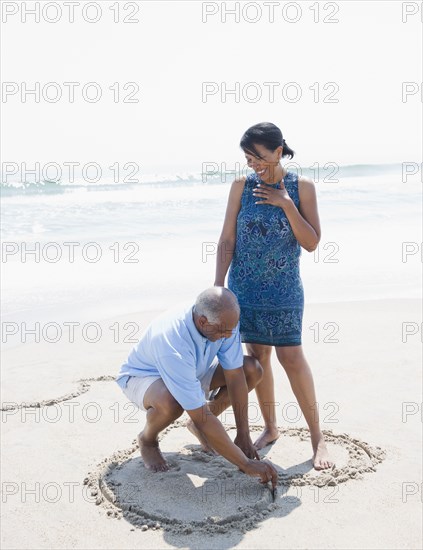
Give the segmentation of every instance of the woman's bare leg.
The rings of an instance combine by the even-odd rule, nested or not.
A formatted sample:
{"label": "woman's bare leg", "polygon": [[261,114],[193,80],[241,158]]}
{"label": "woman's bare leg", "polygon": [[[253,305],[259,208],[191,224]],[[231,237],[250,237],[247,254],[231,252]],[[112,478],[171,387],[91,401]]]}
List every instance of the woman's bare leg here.
{"label": "woman's bare leg", "polygon": [[248,354],[258,360],[263,369],[263,377],[255,389],[259,403],[265,427],[262,433],[255,442],[254,445],[258,450],[275,441],[279,436],[276,417],[275,404],[274,382],[270,358],[271,356],[272,346],[247,343],[246,346]]}
{"label": "woman's bare leg", "polygon": [[334,464],[330,460],[322,432],[320,428],[319,417],[316,400],[313,378],[310,368],[303,353],[302,346],[278,346],[276,349],[277,356],[285,370],[289,379],[292,388],[307,423],[310,431],[313,450],[313,465],[317,470],[329,468]]}

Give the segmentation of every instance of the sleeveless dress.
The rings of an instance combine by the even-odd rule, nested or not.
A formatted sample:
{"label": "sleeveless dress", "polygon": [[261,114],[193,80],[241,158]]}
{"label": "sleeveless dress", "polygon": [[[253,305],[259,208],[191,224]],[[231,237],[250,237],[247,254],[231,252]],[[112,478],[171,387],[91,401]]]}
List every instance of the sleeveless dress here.
{"label": "sleeveless dress", "polygon": [[[275,185],[269,185],[263,182],[255,172],[247,176],[241,200],[241,206],[237,219],[236,244],[228,276],[228,287],[237,296],[240,306],[240,333],[242,342],[263,344],[275,346],[288,346],[301,345],[302,320],[304,305],[304,296],[299,267],[301,247],[295,237],[285,213],[282,208],[272,205],[254,203],[263,199],[253,195],[253,190],[257,185],[280,188],[280,181]],[[285,188],[297,207],[299,206],[298,177],[296,173],[288,171],[284,179]]]}

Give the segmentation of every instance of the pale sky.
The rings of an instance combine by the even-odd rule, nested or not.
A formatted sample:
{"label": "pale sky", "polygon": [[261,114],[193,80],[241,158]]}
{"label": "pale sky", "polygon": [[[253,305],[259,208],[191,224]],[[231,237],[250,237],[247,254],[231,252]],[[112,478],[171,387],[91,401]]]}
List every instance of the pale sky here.
{"label": "pale sky", "polygon": [[[244,131],[253,124],[269,120],[280,127],[288,144],[298,153],[295,160],[304,166],[328,162],[351,164],[421,161],[422,141],[422,31],[420,14],[410,15],[406,23],[402,23],[403,2],[393,0],[372,2],[362,1],[319,2],[320,18],[331,16],[330,4],[340,9],[331,18],[340,20],[336,23],[313,22],[312,2],[296,2],[301,9],[299,21],[290,23],[282,18],[282,8],[288,2],[275,2],[275,21],[270,23],[266,2],[254,2],[246,16],[252,18],[261,10],[257,23],[248,22],[241,14],[246,2],[240,2],[241,20],[237,23],[230,14],[223,23],[221,2],[174,1],[120,2],[120,17],[131,15],[122,6],[139,4],[138,23],[114,23],[111,6],[117,2],[98,2],[102,9],[101,20],[91,24],[83,20],[81,11],[84,1],[75,6],[75,21],[69,24],[67,8],[63,5],[62,19],[56,23],[21,21],[22,13],[10,15],[2,26],[2,81],[17,83],[20,91],[2,102],[2,160],[20,162],[133,162],[148,169],[171,171],[183,168],[200,171],[202,162],[228,163],[245,162],[239,143]],[[23,81],[31,89],[37,81],[42,88],[47,82],[58,82],[64,97],[58,103],[36,102],[29,95],[25,104],[19,100]],[[127,81],[139,84],[138,103],[114,103],[110,86],[117,82],[121,88]],[[224,85],[231,90],[237,83],[252,99],[257,88],[263,94],[259,102],[249,102],[241,95],[238,103],[231,94],[223,102],[220,93]],[[87,82],[97,82],[104,94],[96,104],[83,101],[80,90]],[[292,81],[303,94],[295,104],[285,101],[280,90]],[[335,88],[323,89],[328,82],[335,82],[339,89],[334,95],[339,103],[325,103],[321,100]],[[404,104],[401,98],[402,82],[411,82],[416,91]],[[74,103],[69,103],[64,82],[79,82]],[[219,93],[202,100],[203,82],[212,82]],[[219,11],[202,23],[202,10],[206,6]],[[269,102],[269,87],[266,82],[276,82],[274,102]],[[313,85],[320,90],[319,102],[314,102]],[[421,2],[409,2],[410,10],[421,9]],[[21,2],[1,2],[12,5],[20,10]],[[293,18],[296,12],[290,10],[286,16]],[[226,7],[234,7],[235,2],[227,2]]]}

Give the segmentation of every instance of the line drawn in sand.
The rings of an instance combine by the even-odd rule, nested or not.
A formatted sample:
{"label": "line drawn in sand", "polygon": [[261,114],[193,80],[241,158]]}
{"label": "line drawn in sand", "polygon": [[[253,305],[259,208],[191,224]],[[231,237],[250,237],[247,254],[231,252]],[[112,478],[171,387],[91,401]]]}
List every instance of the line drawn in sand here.
{"label": "line drawn in sand", "polygon": [[39,401],[18,403],[13,402],[13,403],[2,404],[0,408],[1,411],[8,411],[27,408],[38,408],[56,405],[61,402],[67,401],[79,396],[89,390],[92,382],[105,381],[114,381],[117,376],[107,375],[102,375],[102,376],[90,378],[86,378],[78,380],[78,385],[75,391],[56,398],[48,399]]}
{"label": "line drawn in sand", "polygon": [[[261,458],[269,458],[278,470],[278,487],[276,502],[272,501],[271,492],[255,478],[248,477],[221,456],[214,456],[200,450],[200,446],[189,444],[192,440],[183,420],[178,420],[160,434],[161,449],[170,467],[170,471],[153,473],[144,467],[135,438],[129,448],[117,451],[97,465],[84,480],[97,505],[104,507],[109,517],[126,520],[134,527],[145,531],[149,529],[161,529],[177,534],[186,534],[202,532],[206,534],[225,533],[235,530],[243,532],[257,527],[260,522],[271,516],[285,516],[302,503],[298,496],[303,486],[331,489],[334,493],[341,484],[362,478],[364,474],[376,471],[377,466],[387,457],[384,450],[345,433],[335,434],[330,430],[322,430],[337,464],[332,469],[318,472],[313,469],[309,455],[310,451],[309,432],[307,428],[293,428],[279,429],[281,436],[272,446],[259,451]],[[231,436],[236,434],[235,426],[224,425]],[[251,431],[262,430],[262,426],[251,425]],[[287,494],[295,487],[294,495]]]}

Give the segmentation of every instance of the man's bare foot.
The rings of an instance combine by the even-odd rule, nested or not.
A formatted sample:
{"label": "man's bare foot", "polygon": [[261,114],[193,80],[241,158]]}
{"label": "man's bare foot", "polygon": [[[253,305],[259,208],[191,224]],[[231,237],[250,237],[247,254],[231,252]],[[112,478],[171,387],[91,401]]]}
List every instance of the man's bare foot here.
{"label": "man's bare foot", "polygon": [[278,430],[276,426],[271,427],[266,427],[262,433],[256,441],[255,440],[254,447],[259,450],[274,442],[278,439],[280,435]]}
{"label": "man's bare foot", "polygon": [[316,470],[321,470],[330,468],[335,464],[329,459],[329,455],[324,438],[322,433],[317,438],[315,443],[312,439],[312,444],[314,453],[312,461],[313,465]]}
{"label": "man's bare foot", "polygon": [[148,469],[154,472],[163,472],[169,470],[169,467],[161,452],[159,447],[158,442],[150,443],[152,442],[146,442],[143,436],[143,432],[141,432],[137,438],[140,450],[140,452],[144,462],[144,466]]}
{"label": "man's bare foot", "polygon": [[203,451],[214,454],[216,454],[216,453],[213,448],[212,448],[205,435],[197,428],[192,420],[189,420],[187,424],[187,428],[192,434],[196,436],[200,443]]}

